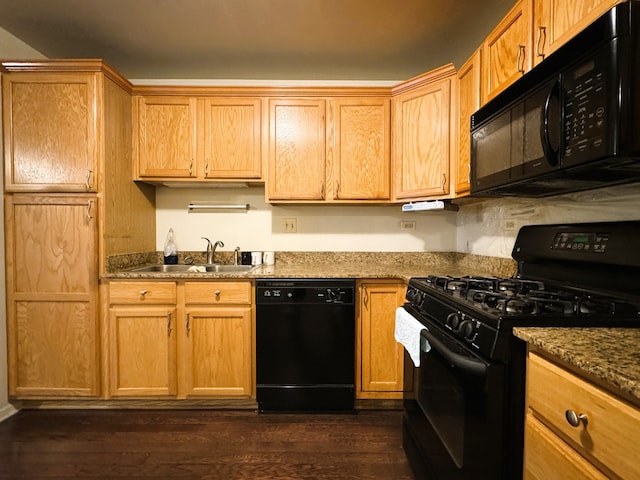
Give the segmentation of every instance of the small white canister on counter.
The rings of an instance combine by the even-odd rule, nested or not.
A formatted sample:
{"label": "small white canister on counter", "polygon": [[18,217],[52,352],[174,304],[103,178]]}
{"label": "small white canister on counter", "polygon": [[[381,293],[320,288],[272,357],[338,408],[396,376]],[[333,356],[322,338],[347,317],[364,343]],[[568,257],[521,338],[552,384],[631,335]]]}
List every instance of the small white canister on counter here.
{"label": "small white canister on counter", "polygon": [[275,264],[275,252],[271,251],[265,251],[263,254],[263,263],[264,265],[268,265],[270,266]]}
{"label": "small white canister on counter", "polygon": [[252,251],[251,254],[252,261],[252,265],[262,265],[263,261],[262,256],[262,252],[260,251]]}

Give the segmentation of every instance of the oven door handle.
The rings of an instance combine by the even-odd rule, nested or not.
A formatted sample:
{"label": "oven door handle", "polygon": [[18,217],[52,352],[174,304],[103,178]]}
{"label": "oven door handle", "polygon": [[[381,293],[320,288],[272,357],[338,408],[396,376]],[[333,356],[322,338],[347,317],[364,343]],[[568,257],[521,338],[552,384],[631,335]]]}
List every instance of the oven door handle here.
{"label": "oven door handle", "polygon": [[453,352],[443,343],[428,330],[421,330],[420,335],[426,338],[430,345],[444,357],[451,365],[471,374],[482,377],[486,375],[487,367],[485,363]]}

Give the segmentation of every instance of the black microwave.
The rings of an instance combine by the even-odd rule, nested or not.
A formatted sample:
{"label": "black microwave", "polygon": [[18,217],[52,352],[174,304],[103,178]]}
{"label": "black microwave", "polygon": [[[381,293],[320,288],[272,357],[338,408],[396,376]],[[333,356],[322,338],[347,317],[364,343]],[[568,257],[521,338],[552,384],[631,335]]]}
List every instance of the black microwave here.
{"label": "black microwave", "polygon": [[508,196],[541,197],[640,181],[640,1],[633,0],[614,7],[471,116],[471,162],[470,179],[472,196]]}

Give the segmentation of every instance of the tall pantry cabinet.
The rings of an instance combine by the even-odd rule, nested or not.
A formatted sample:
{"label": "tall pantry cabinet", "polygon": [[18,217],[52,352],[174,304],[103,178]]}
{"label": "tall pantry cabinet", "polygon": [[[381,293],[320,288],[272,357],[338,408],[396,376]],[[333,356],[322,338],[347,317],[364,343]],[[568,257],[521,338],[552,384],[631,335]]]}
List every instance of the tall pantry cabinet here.
{"label": "tall pantry cabinet", "polygon": [[98,397],[103,389],[101,377],[106,327],[100,305],[100,273],[105,271],[107,255],[155,250],[155,200],[153,187],[131,182],[131,85],[101,60],[56,60],[40,62],[2,62],[2,75],[7,313],[9,395],[16,398]]}

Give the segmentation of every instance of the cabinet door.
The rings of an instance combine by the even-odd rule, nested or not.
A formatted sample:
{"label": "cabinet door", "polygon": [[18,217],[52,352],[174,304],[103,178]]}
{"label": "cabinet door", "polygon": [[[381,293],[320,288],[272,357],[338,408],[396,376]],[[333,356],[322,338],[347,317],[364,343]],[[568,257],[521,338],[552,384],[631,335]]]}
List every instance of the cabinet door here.
{"label": "cabinet door", "polygon": [[492,31],[483,44],[482,62],[483,76],[483,95],[482,100],[484,104],[501,92],[531,68],[531,0],[520,0],[508,13],[496,28]]}
{"label": "cabinet door", "polygon": [[396,143],[394,149],[395,199],[414,199],[448,194],[450,181],[449,170],[451,155],[451,79],[447,78],[399,95],[394,100],[394,122]]}
{"label": "cabinet door", "polygon": [[98,164],[97,135],[98,124],[96,114],[98,107],[96,97],[96,74],[8,73],[3,76],[3,106],[5,174],[5,191],[46,191],[77,192],[96,191],[96,169]]}
{"label": "cabinet door", "polygon": [[172,396],[176,394],[176,324],[177,316],[175,306],[130,307],[120,306],[110,308],[109,341],[109,371],[110,394],[115,397],[122,396],[138,397],[151,396]]}
{"label": "cabinet door", "polygon": [[262,175],[262,103],[260,98],[212,98],[203,100],[204,104],[204,125],[202,133],[204,144],[204,177],[214,179],[260,179]]}
{"label": "cabinet door", "polygon": [[270,99],[269,115],[269,176],[267,184],[267,193],[268,201],[277,200],[323,200],[325,196],[325,157],[326,153],[325,136],[325,100],[287,99]]}
{"label": "cabinet door", "polygon": [[253,391],[252,307],[245,307],[187,307],[183,331],[185,340],[183,371],[184,390],[187,396],[251,396]]}
{"label": "cabinet door", "polygon": [[454,183],[456,196],[467,195],[470,191],[470,151],[471,153],[470,116],[480,108],[480,87],[481,51],[479,48],[458,71],[458,90],[459,94],[458,111],[458,153],[455,167],[453,170],[455,176]]}
{"label": "cabinet door", "polygon": [[403,284],[397,283],[363,283],[360,287],[360,317],[360,333],[359,337],[360,359],[358,398],[401,398],[403,387],[403,347],[394,339],[395,321],[395,309],[403,303],[405,288]]}
{"label": "cabinet door", "polygon": [[5,209],[6,227],[6,273],[8,317],[9,394],[18,397],[41,396],[92,396],[98,393],[97,286],[97,228],[94,214],[97,210],[95,196],[79,195],[45,196],[24,194],[7,196]]}
{"label": "cabinet door", "polygon": [[138,178],[160,177],[158,178],[191,178],[197,176],[196,153],[196,99],[188,97],[151,97],[137,98],[137,119],[136,138]]}
{"label": "cabinet door", "polygon": [[385,98],[363,99],[338,99],[331,101],[329,111],[332,118],[328,144],[331,153],[328,160],[331,165],[329,169],[334,181],[328,183],[327,188],[333,188],[332,198],[339,200],[390,200],[390,100]]}
{"label": "cabinet door", "polygon": [[534,64],[538,64],[548,55],[557,49],[616,4],[622,0],[533,0],[534,9],[533,13],[534,27],[533,31],[535,48],[534,57]]}

